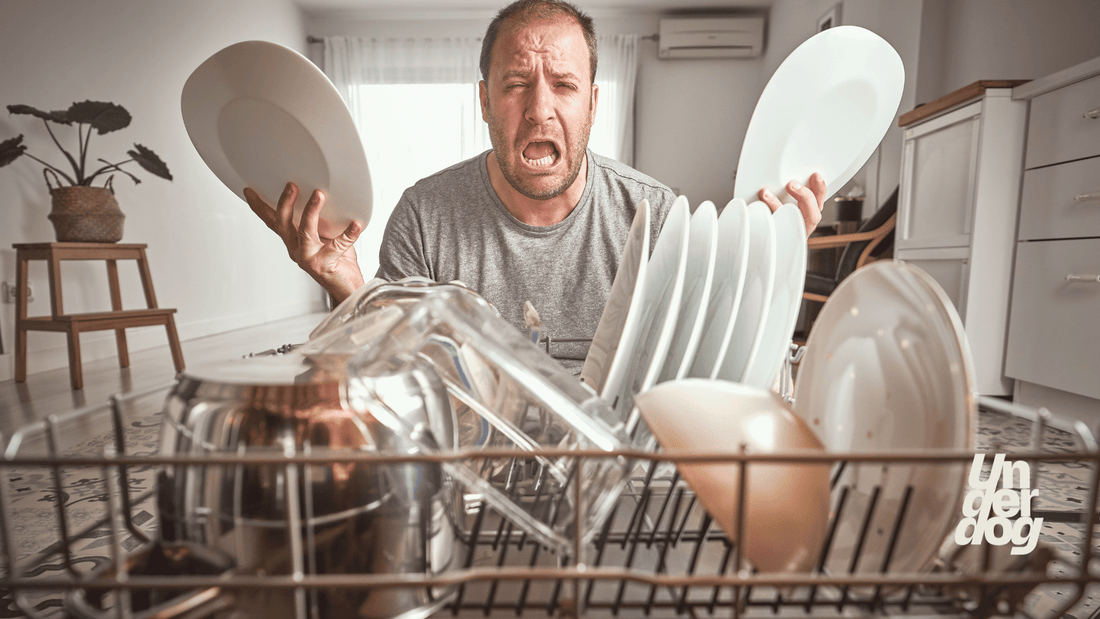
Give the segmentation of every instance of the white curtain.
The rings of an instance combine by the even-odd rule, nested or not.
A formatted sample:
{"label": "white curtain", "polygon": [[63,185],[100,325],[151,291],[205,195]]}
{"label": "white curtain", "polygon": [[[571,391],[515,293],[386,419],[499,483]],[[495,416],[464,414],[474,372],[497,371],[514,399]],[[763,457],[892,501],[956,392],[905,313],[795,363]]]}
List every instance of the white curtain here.
{"label": "white curtain", "polygon": [[[373,186],[373,215],[356,247],[364,277],[370,278],[377,268],[378,249],[387,220],[403,191],[421,178],[491,148],[487,127],[481,117],[478,90],[481,38],[379,39],[349,37],[324,37],[324,70],[347,103],[364,144]],[[637,70],[638,35],[602,35],[598,37],[599,60],[596,80],[600,90],[599,103],[589,145],[595,152],[631,165],[633,161],[634,92]]]}
{"label": "white curtain", "polygon": [[634,34],[620,35],[597,35],[598,54],[597,81],[600,91],[596,118],[590,137],[590,147],[597,153],[633,166],[634,146],[634,117],[635,91],[637,75],[639,35]]}

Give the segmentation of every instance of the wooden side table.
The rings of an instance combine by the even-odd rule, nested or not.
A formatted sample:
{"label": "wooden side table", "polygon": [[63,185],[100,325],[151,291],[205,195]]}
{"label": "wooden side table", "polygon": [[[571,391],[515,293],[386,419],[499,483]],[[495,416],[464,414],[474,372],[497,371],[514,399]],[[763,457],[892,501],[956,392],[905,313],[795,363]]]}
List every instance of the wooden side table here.
{"label": "wooden side table", "polygon": [[[35,243],[31,244],[14,244],[17,256],[16,382],[25,382],[27,373],[27,331],[48,331],[63,332],[67,334],[71,385],[73,389],[81,389],[83,385],[79,336],[83,331],[115,330],[120,367],[129,367],[129,360],[125,329],[133,327],[165,325],[173,362],[177,372],[184,370],[184,361],[174,321],[175,309],[158,308],[145,250],[145,244],[77,243]],[[62,284],[60,264],[64,260],[106,260],[111,299],[112,311],[74,314],[64,314],[62,297]],[[47,261],[51,302],[51,316],[28,317],[28,265],[31,260]],[[117,268],[117,260],[136,260],[143,286],[147,309],[123,310]]]}

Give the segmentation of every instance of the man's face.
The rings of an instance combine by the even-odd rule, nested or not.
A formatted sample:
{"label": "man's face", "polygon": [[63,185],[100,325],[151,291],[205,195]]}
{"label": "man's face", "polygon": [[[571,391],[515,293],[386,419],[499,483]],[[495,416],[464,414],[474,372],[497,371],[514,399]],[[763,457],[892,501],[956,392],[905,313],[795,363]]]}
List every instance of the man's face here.
{"label": "man's face", "polygon": [[596,110],[597,89],[591,80],[588,49],[581,28],[574,20],[562,17],[546,21],[536,21],[521,29],[507,28],[500,33],[492,52],[488,82],[482,81],[479,88],[483,117],[488,124],[493,150],[505,178],[515,189],[528,198],[544,200],[559,196],[575,181],[584,160],[589,134]]}

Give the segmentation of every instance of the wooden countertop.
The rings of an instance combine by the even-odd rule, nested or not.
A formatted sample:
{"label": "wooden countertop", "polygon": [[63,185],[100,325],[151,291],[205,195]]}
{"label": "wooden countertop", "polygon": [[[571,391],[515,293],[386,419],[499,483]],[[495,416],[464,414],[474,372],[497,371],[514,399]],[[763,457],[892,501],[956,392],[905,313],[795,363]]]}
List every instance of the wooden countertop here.
{"label": "wooden countertop", "polygon": [[980,80],[918,107],[904,114],[899,117],[899,127],[905,127],[965,102],[983,95],[986,89],[995,88],[1014,88],[1030,80]]}

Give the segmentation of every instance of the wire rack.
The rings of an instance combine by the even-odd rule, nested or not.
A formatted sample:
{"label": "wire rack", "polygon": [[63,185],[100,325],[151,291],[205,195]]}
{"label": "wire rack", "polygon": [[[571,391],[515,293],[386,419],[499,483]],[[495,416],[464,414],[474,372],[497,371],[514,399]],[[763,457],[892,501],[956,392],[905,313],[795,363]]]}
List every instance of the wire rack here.
{"label": "wire rack", "polygon": [[[555,552],[538,544],[476,496],[465,495],[449,570],[433,574],[319,574],[305,568],[310,551],[297,495],[287,497],[286,537],[297,559],[293,569],[281,574],[241,573],[196,549],[189,549],[187,565],[160,572],[134,561],[156,547],[156,497],[151,482],[160,466],[264,466],[282,469],[290,480],[307,466],[360,461],[379,464],[509,458],[525,467],[533,454],[504,449],[412,456],[360,453],[334,456],[237,453],[214,457],[164,456],[134,447],[134,432],[150,432],[170,385],[143,393],[113,398],[108,404],[49,419],[19,432],[8,442],[0,500],[4,569],[0,589],[11,593],[12,610],[30,617],[63,616],[73,599],[95,600],[88,617],[250,617],[246,599],[284,600],[276,605],[285,617],[320,617],[318,599],[347,592],[389,587],[424,590],[431,605],[401,616],[579,616],[672,617],[945,615],[971,617],[1019,614],[1019,601],[1037,585],[1063,587],[1065,601],[1045,616],[1060,617],[1099,579],[1092,567],[1100,450],[1087,426],[984,397],[982,407],[1026,419],[1031,423],[1031,446],[1011,459],[1037,464],[1072,463],[1087,470],[1087,500],[1078,511],[1035,511],[1049,522],[1076,522],[1084,531],[1074,560],[1059,576],[1047,571],[1048,556],[1042,553],[1018,559],[985,544],[968,556],[930,547],[919,570],[898,571],[899,556],[915,549],[898,547],[922,506],[912,505],[913,487],[906,487],[896,501],[879,500],[888,488],[847,486],[843,472],[854,467],[970,466],[974,452],[869,453],[810,456],[803,454],[666,454],[627,450],[616,452],[544,450],[539,457],[630,458],[638,463],[606,525],[585,544],[578,529],[571,552]],[[832,499],[826,539],[812,571],[804,573],[760,573],[751,568],[738,544],[730,542],[677,473],[676,465],[737,463],[740,483],[736,506],[743,513],[747,475],[755,466],[831,465]],[[1058,454],[1039,450],[1050,426],[1071,431],[1078,448]],[[37,478],[46,496],[28,510],[16,485]],[[574,497],[537,495],[531,499],[580,513],[582,498],[578,489]],[[78,509],[58,497],[93,486],[99,489]],[[45,540],[27,552],[28,522],[43,524]],[[92,538],[107,555],[89,563],[81,545]],[[872,535],[886,542],[869,557]],[[844,528],[858,532],[839,543]],[[753,534],[740,524],[737,539]],[[867,501],[848,500],[858,490]]]}

